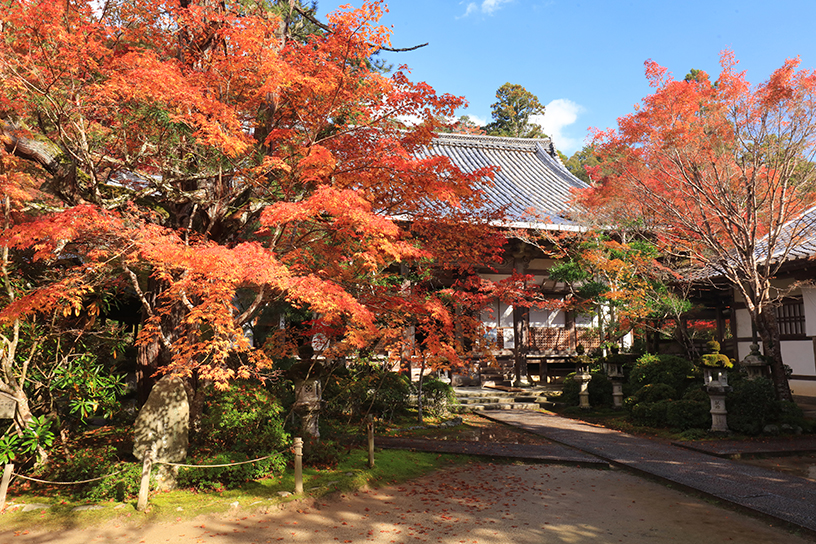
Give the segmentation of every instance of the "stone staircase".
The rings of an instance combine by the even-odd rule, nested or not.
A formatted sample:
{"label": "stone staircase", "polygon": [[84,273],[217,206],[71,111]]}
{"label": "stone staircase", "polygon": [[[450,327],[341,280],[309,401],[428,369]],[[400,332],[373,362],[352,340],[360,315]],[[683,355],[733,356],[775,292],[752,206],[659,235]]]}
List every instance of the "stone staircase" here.
{"label": "stone staircase", "polygon": [[449,408],[457,413],[492,410],[536,410],[551,407],[561,392],[560,386],[552,385],[520,388],[506,387],[455,387],[454,392],[459,403]]}

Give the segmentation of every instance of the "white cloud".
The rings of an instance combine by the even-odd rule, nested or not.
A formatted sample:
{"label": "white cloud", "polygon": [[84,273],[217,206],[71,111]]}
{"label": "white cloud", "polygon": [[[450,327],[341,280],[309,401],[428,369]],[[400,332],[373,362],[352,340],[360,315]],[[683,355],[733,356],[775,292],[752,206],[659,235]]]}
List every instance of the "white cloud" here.
{"label": "white cloud", "polygon": [[486,125],[488,122],[485,118],[483,118],[467,113],[463,115],[467,115],[472,122],[478,126],[482,127]]}
{"label": "white cloud", "polygon": [[477,2],[468,2],[465,13],[458,18],[463,18],[475,13],[480,12],[490,16],[504,4],[511,2],[513,0],[483,0],[480,4]]}
{"label": "white cloud", "polygon": [[495,11],[500,8],[501,5],[507,3],[512,0],[484,0],[481,5],[481,11],[489,15],[491,15]]}
{"label": "white cloud", "polygon": [[583,146],[583,139],[576,138],[567,136],[564,132],[565,128],[575,123],[579,116],[586,110],[582,106],[568,99],[557,99],[552,101],[545,106],[545,114],[541,116],[531,116],[530,121],[541,126],[543,130],[553,141],[557,149],[569,156]]}

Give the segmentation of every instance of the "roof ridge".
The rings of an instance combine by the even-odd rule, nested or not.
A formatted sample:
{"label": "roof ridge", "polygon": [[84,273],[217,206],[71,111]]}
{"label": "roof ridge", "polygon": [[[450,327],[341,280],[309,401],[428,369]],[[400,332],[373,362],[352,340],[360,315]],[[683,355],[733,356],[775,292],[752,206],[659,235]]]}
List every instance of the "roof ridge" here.
{"label": "roof ridge", "polygon": [[536,145],[547,146],[553,145],[551,138],[519,138],[513,137],[458,133],[435,133],[433,142],[434,144],[457,145],[471,145],[478,144],[482,146],[505,148],[521,147],[524,148],[535,149]]}

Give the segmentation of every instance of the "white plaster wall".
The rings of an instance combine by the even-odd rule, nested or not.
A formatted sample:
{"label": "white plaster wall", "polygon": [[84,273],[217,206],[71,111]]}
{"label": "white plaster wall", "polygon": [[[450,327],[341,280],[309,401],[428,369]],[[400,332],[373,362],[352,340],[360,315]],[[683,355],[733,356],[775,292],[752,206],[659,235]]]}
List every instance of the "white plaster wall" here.
{"label": "white plaster wall", "polygon": [[784,363],[793,369],[793,374],[799,375],[816,376],[816,365],[814,365],[814,357],[813,344],[811,340],[803,340],[801,341],[782,341],[781,345],[782,349],[782,355]]}
{"label": "white plaster wall", "polygon": [[531,308],[530,311],[530,327],[564,327],[566,324],[565,313],[560,310],[551,310]]}
{"label": "white plaster wall", "polygon": [[741,338],[752,337],[752,328],[750,315],[747,309],[739,309],[734,313],[736,314],[737,332],[737,337]]}
{"label": "white plaster wall", "polygon": [[816,287],[802,287],[801,290],[803,298],[805,317],[805,333],[809,336],[816,336]]}
{"label": "white plaster wall", "polygon": [[497,312],[495,308],[496,304],[494,302],[491,307],[483,309],[480,316],[481,322],[488,328],[495,328],[497,325]]}
{"label": "white plaster wall", "polygon": [[499,303],[499,327],[513,327],[513,307],[509,305],[503,303]]}
{"label": "white plaster wall", "polygon": [[816,397],[816,382],[814,381],[791,380],[789,382],[793,395],[799,396],[810,397]]}
{"label": "white plaster wall", "polygon": [[[792,368],[793,374],[807,376],[816,376],[816,362],[814,362],[814,357],[813,344],[812,340],[784,340],[782,343],[782,355],[784,363]],[[738,346],[739,362],[750,353],[750,342],[740,342]],[[760,352],[762,350],[760,341]]]}

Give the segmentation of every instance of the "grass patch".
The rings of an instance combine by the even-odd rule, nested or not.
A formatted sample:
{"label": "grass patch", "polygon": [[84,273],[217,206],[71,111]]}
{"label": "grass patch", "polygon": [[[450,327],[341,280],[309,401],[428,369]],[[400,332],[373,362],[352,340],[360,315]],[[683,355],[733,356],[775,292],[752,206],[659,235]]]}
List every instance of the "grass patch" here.
{"label": "grass patch", "polygon": [[99,524],[113,520],[138,524],[181,518],[192,518],[199,515],[225,513],[235,508],[234,503],[244,510],[264,509],[307,497],[319,497],[335,492],[349,492],[365,487],[398,484],[424,475],[444,467],[469,462],[470,457],[453,455],[394,450],[376,451],[374,469],[367,468],[368,451],[354,449],[342,457],[337,467],[329,470],[304,467],[304,495],[281,496],[280,492],[294,492],[294,473],[288,469],[284,475],[246,483],[242,488],[221,491],[205,492],[178,490],[150,495],[148,512],[137,512],[135,498],[122,503],[107,501],[94,504],[101,509],[77,511],[76,507],[90,505],[86,500],[72,500],[69,495],[55,499],[29,494],[16,495],[11,489],[7,504],[47,504],[49,509],[24,512],[19,508],[6,510],[0,517],[0,528],[10,530],[50,527],[81,527]]}

